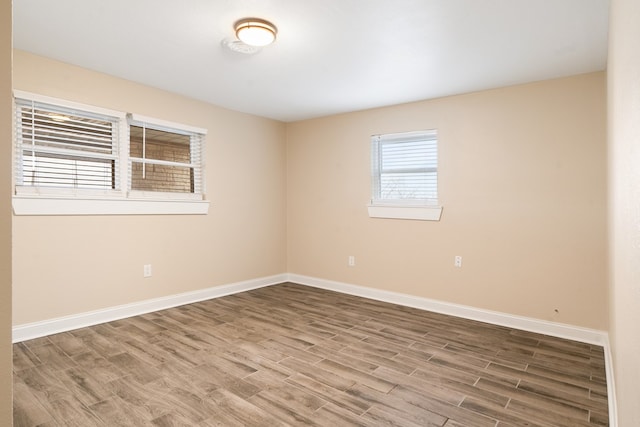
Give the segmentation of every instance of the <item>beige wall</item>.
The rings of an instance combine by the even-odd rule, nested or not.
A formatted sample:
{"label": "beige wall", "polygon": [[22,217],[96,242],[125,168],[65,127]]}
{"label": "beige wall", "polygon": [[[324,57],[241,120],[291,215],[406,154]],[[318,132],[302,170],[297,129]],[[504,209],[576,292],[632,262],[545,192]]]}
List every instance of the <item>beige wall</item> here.
{"label": "beige wall", "polygon": [[611,5],[608,73],[609,173],[610,196],[609,207],[611,277],[610,300],[610,332],[613,354],[619,422],[620,426],[640,426],[640,238],[640,52],[637,47],[640,36],[640,3],[636,0],[612,0]]}
{"label": "beige wall", "polygon": [[[207,216],[98,216],[34,217],[17,216],[13,218],[13,257],[14,281],[13,312],[14,326],[22,324],[272,275],[284,273],[286,269],[285,176],[285,124],[227,110],[141,85],[15,50],[13,87],[17,89],[162,119],[208,129],[206,148],[207,180],[207,197],[212,203]],[[143,263],[153,266],[153,278],[143,279]]]}
{"label": "beige wall", "polygon": [[12,290],[11,279],[11,211],[10,207],[11,195],[11,145],[12,138],[11,125],[12,115],[11,94],[12,82],[11,78],[12,38],[12,16],[11,1],[0,2],[0,136],[2,151],[0,155],[1,162],[0,169],[0,230],[0,425],[8,426],[12,425],[12,358],[11,335],[11,294]]}
{"label": "beige wall", "polygon": [[[293,123],[287,126],[288,272],[503,312],[603,330],[607,330],[606,245],[606,102],[604,72]],[[371,134],[438,128],[439,136],[439,191],[444,208],[441,222],[410,221],[368,218],[366,206],[370,197],[369,148]],[[463,268],[453,268],[455,255],[463,256]],[[348,255],[355,255],[356,267],[347,267]]]}
{"label": "beige wall", "polygon": [[[208,216],[13,217],[14,325],[21,324],[290,271],[295,273],[531,317],[601,329],[607,329],[606,250],[605,73],[598,73],[287,124],[242,114],[16,50],[14,88],[207,128],[207,192],[212,205]],[[440,145],[440,192],[444,210],[441,222],[369,219],[365,208],[369,197],[369,138],[370,134],[438,128]],[[142,264],[152,263],[154,277],[142,279]],[[453,268],[453,256],[463,255],[463,269]],[[356,267],[348,268],[347,256],[356,256]]]}

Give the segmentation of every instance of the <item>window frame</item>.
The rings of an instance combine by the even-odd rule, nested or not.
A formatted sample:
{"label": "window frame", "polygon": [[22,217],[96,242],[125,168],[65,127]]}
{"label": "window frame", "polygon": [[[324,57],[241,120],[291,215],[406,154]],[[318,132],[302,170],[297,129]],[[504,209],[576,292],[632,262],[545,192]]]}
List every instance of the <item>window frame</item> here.
{"label": "window frame", "polygon": [[[371,196],[368,211],[369,216],[373,218],[381,218],[438,221],[441,219],[442,207],[439,203],[438,194],[438,158],[439,144],[437,128],[428,130],[371,135],[371,151]],[[436,184],[435,188],[436,198],[381,198],[382,176],[383,148],[385,144],[418,142],[423,141],[434,141],[436,151],[435,155],[436,167],[424,167],[424,173],[436,172]],[[404,173],[408,174],[415,173],[415,169]],[[402,170],[394,172],[402,174]]]}
{"label": "window frame", "polygon": [[[132,126],[145,127],[151,129],[189,136],[190,138],[190,154],[193,155],[196,150],[197,163],[192,161],[188,164],[184,163],[179,163],[183,166],[189,166],[194,168],[194,193],[181,193],[141,190],[133,190],[131,182],[132,176],[131,170],[132,166],[132,157],[129,152],[129,148],[127,148],[127,188],[130,196],[138,199],[158,198],[190,200],[203,200],[205,192],[205,172],[204,163],[205,149],[204,138],[206,134],[206,130],[200,128],[189,126],[136,114],[127,114],[127,130]],[[148,159],[147,163],[152,164],[157,162]],[[126,138],[129,142],[131,138]]]}
{"label": "window frame", "polygon": [[[201,154],[200,160],[201,176],[200,193],[171,193],[150,191],[138,192],[129,190],[129,130],[128,113],[18,90],[13,90],[14,120],[13,162],[12,185],[14,190],[12,200],[14,215],[155,215],[208,214],[209,202],[205,199],[204,150],[207,130],[195,127],[143,116],[132,115],[159,126],[185,133],[199,134]],[[114,118],[118,122],[117,141],[117,168],[119,187],[111,190],[101,189],[71,188],[18,185],[19,164],[22,158],[19,149],[19,129],[17,115],[20,108],[16,100],[32,101],[37,103],[46,104],[62,109],[69,109],[96,115],[102,115]]]}

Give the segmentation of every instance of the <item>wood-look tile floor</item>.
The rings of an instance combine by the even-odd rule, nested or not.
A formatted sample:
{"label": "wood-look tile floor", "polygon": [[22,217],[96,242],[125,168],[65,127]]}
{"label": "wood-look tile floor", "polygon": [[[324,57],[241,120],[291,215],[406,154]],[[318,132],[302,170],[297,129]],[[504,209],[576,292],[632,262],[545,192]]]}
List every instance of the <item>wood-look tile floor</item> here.
{"label": "wood-look tile floor", "polygon": [[307,426],[444,426],[448,427],[539,426],[599,426],[608,424],[605,371],[602,347],[590,345],[287,283],[14,344],[14,426]]}

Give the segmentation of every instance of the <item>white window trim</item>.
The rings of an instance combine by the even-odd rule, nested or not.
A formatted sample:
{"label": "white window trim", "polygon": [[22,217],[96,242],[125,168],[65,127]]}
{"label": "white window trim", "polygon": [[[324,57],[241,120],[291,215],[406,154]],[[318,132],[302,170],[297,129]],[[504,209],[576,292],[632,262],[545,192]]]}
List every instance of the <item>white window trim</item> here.
{"label": "white window trim", "polygon": [[29,216],[54,215],[204,215],[208,213],[210,203],[206,201],[184,200],[150,200],[130,199],[78,198],[14,196],[12,201],[14,214]]}
{"label": "white window trim", "polygon": [[[208,214],[210,203],[198,196],[194,201],[194,195],[169,195],[165,193],[152,194],[152,192],[127,192],[128,169],[121,159],[128,159],[128,129],[127,114],[123,112],[18,90],[13,90],[14,98],[29,99],[39,102],[115,117],[120,120],[119,133],[120,177],[121,189],[101,192],[93,190],[49,188],[14,185],[14,194],[12,198],[13,211],[15,215],[183,215],[203,215]],[[138,115],[132,115],[137,119],[159,126],[192,133],[206,134],[208,130],[190,126]],[[15,143],[11,144],[15,152]],[[12,179],[16,179],[13,172]]]}
{"label": "white window trim", "polygon": [[156,129],[165,130],[173,132],[182,131],[186,134],[196,133],[199,134],[207,134],[207,129],[191,126],[159,119],[149,117],[133,113],[131,113],[130,116],[131,121],[138,123],[145,123],[149,125],[153,125]]}
{"label": "white window trim", "polygon": [[56,105],[63,107],[105,115],[115,117],[124,120],[126,119],[126,114],[120,111],[108,109],[87,104],[80,103],[33,93],[19,90],[13,90],[14,98],[20,98],[33,100],[38,102]]}
{"label": "white window trim", "polygon": [[[411,199],[401,200],[384,200],[376,199],[373,193],[370,202],[367,206],[369,218],[377,218],[430,221],[439,221],[441,217],[443,208],[437,201],[432,199],[418,200]],[[416,134],[430,134],[437,135],[437,130],[434,129],[426,131],[408,132],[395,134],[399,136],[404,134],[409,137]],[[372,193],[376,190],[372,188]]]}
{"label": "white window trim", "polygon": [[376,205],[370,204],[368,207],[368,217],[375,218],[401,219],[410,220],[439,221],[442,213],[442,206],[412,206],[390,205]]}

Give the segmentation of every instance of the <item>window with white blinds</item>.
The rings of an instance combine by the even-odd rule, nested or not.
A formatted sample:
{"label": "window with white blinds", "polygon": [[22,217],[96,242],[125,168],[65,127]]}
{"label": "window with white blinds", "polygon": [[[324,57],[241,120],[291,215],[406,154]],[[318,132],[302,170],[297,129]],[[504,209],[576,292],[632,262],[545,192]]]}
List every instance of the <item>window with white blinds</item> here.
{"label": "window with white blinds", "polygon": [[372,136],[371,150],[372,158],[372,205],[436,205],[438,201],[438,184],[437,173],[438,161],[437,130],[377,135]]}
{"label": "window with white blinds", "polygon": [[119,190],[118,130],[119,122],[117,117],[24,99],[16,99],[16,148],[15,181],[17,186],[106,190]]}
{"label": "window with white blinds", "polygon": [[202,162],[204,146],[204,133],[196,129],[135,115],[129,115],[129,163],[128,186],[132,192],[138,192],[155,194],[160,193],[176,193],[185,195],[190,194],[197,199],[202,197],[204,184]]}
{"label": "window with white blinds", "polygon": [[15,148],[14,171],[15,193],[13,200],[14,212],[18,214],[138,214],[151,213],[170,214],[207,213],[209,204],[204,201],[204,147],[206,130],[156,119],[76,103],[15,90]]}

